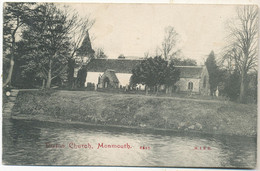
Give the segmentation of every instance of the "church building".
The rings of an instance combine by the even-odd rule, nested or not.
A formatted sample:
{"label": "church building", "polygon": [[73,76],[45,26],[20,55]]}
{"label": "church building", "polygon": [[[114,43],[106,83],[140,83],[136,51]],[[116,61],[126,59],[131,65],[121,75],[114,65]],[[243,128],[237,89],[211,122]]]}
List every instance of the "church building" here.
{"label": "church building", "polygon": [[[87,74],[86,78],[85,87],[90,84],[94,85],[99,88],[121,88],[130,86],[130,81],[132,74],[132,69],[136,66],[141,63],[142,59],[130,59],[120,58],[118,59],[94,59],[90,61],[87,65]],[[208,95],[210,90],[209,83],[209,75],[206,66],[176,66],[180,71],[180,80],[175,84],[177,92],[192,92],[197,94]],[[144,90],[145,86],[143,85],[137,85],[138,89]]]}

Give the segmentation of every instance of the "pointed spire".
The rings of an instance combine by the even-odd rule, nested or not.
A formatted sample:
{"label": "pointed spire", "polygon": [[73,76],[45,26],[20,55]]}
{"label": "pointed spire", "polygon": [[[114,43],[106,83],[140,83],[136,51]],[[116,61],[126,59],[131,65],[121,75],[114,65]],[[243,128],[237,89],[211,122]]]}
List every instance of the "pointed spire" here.
{"label": "pointed spire", "polygon": [[87,29],[85,37],[80,47],[77,52],[77,56],[88,56],[88,58],[92,58],[93,57],[95,52],[92,48],[92,47],[90,39],[88,30]]}

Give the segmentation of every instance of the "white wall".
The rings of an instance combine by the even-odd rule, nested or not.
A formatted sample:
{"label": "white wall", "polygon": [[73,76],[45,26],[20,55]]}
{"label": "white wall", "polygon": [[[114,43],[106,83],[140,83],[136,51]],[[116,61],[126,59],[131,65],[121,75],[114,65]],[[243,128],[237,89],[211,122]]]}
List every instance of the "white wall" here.
{"label": "white wall", "polygon": [[[128,86],[130,82],[130,77],[131,79],[132,74],[122,73],[116,73],[116,75],[119,81],[119,87],[120,85],[123,86]],[[96,85],[97,83],[98,85],[98,78],[101,74],[102,77],[103,73],[101,72],[88,72],[87,75],[85,85],[86,88],[88,82],[93,83]],[[139,84],[136,86],[140,89],[138,90],[144,90],[146,86]]]}
{"label": "white wall", "polygon": [[[85,83],[85,87],[86,87],[88,82],[93,83],[95,83],[95,85],[98,84],[98,78],[101,74],[102,77],[103,73],[104,72],[87,72],[86,82]],[[132,74],[118,73],[116,73],[116,75],[119,81],[119,85],[125,86],[129,85],[131,76],[132,76]]]}
{"label": "white wall", "polygon": [[119,87],[120,85],[125,86],[129,85],[131,76],[132,76],[132,74],[120,73],[116,73],[116,75],[119,81]]}
{"label": "white wall", "polygon": [[103,74],[103,72],[87,72],[86,80],[85,83],[85,87],[86,87],[88,82],[93,83],[95,83],[95,85],[98,84],[98,80],[99,76]]}

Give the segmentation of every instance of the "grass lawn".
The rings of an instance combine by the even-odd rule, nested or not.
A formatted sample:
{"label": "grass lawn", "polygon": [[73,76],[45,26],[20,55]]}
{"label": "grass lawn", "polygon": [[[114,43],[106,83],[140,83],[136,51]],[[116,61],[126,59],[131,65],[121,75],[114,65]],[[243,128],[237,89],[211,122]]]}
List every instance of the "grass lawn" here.
{"label": "grass lawn", "polygon": [[214,101],[185,99],[166,97],[149,96],[133,94],[115,94],[90,91],[55,91],[51,92],[37,91],[32,92],[20,92],[16,100],[16,103],[13,109],[13,117],[17,116],[32,119],[56,120],[69,122],[76,121],[87,123],[107,125],[118,125],[134,127],[151,128],[163,128],[175,130],[194,131],[205,133],[215,133],[235,135],[242,135],[255,136],[257,127],[257,105],[253,104],[239,104],[227,101],[218,102]]}

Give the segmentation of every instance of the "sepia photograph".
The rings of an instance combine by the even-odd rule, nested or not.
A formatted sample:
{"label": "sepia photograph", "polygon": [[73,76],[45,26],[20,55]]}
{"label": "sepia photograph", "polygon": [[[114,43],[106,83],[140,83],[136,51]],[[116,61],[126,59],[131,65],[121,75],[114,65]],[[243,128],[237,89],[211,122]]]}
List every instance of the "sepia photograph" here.
{"label": "sepia photograph", "polygon": [[8,166],[89,166],[187,168],[255,169],[257,164],[257,92],[259,45],[259,5],[217,4],[129,3],[43,2],[3,2],[2,53],[2,164]]}

